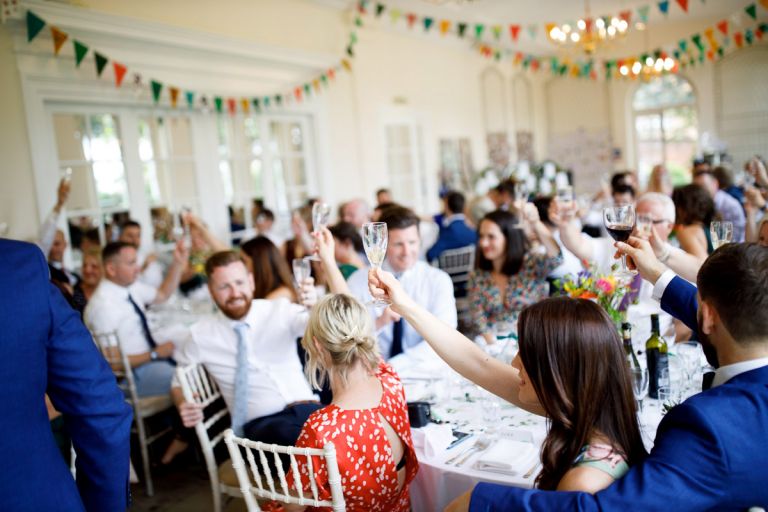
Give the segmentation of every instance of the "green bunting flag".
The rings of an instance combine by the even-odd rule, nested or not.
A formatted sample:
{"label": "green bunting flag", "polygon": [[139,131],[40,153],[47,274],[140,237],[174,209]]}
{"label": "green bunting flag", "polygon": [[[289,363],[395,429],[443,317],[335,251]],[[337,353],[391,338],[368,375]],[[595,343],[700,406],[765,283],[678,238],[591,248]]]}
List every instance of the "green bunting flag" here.
{"label": "green bunting flag", "polygon": [[303,87],[305,95],[308,96],[311,94],[311,87],[309,83],[305,83]]}
{"label": "green bunting flag", "polygon": [[476,26],[475,24],[475,36],[478,40],[479,39],[481,38],[485,27],[481,24],[477,24]]}
{"label": "green bunting flag", "polygon": [[492,31],[495,39],[498,40],[500,39],[502,32],[502,27],[499,25],[497,25],[492,27]]}
{"label": "green bunting flag", "polygon": [[217,113],[222,113],[223,111],[223,99],[224,98],[216,96],[218,97],[214,97],[214,99],[215,109]]}
{"label": "green bunting flag", "polygon": [[701,35],[700,34],[696,34],[691,38],[699,50],[703,50],[704,46],[701,39]]}
{"label": "green bunting flag", "polygon": [[323,84],[323,85],[327,85],[328,81],[327,75],[326,74],[322,74],[320,77],[320,79]]}
{"label": "green bunting flag", "polygon": [[646,23],[648,22],[650,7],[649,5],[645,5],[643,6],[642,6],[637,9],[638,17],[642,23]]}
{"label": "green bunting flag", "polygon": [[108,62],[108,58],[96,51],[94,54],[97,74],[100,77],[105,67]]}
{"label": "green bunting flag", "polygon": [[26,22],[27,22],[27,26],[28,42],[31,42],[40,32],[46,25],[45,21],[30,11],[27,11]]}
{"label": "green bunting flag", "polygon": [[529,35],[532,40],[535,40],[537,35],[538,30],[538,26],[536,25],[529,25],[528,27],[528,31]]}
{"label": "green bunting flag", "polygon": [[191,91],[186,91],[185,95],[188,107],[188,108],[192,109],[194,106],[194,101],[195,93]]}
{"label": "green bunting flag", "polygon": [[278,94],[279,95],[275,95],[274,98],[276,106],[281,106],[283,98],[282,99],[282,95]]}
{"label": "green bunting flag", "polygon": [[430,29],[433,23],[433,18],[432,18],[427,17],[423,18],[423,25],[426,32],[428,32]]}
{"label": "green bunting flag", "polygon": [[751,4],[745,8],[745,12],[754,20],[758,19],[757,18],[756,4],[754,3]]}
{"label": "green bunting flag", "polygon": [[683,53],[687,51],[687,41],[683,39],[679,41],[679,46]]}
{"label": "green bunting flag", "polygon": [[74,50],[76,62],[76,67],[79,67],[82,61],[86,55],[88,51],[88,47],[76,40],[73,40]]}
{"label": "green bunting flag", "polygon": [[376,17],[380,17],[383,13],[386,7],[384,4],[378,3],[377,4],[375,10],[375,15]]}
{"label": "green bunting flag", "polygon": [[724,55],[724,49],[722,46],[718,48],[716,53],[719,57],[723,57]]}
{"label": "green bunting flag", "polygon": [[460,38],[463,38],[465,34],[467,28],[467,24],[465,23],[458,23],[457,28],[458,26],[458,34]]}
{"label": "green bunting flag", "polygon": [[151,80],[151,86],[153,98],[154,103],[158,103],[160,98],[161,93],[163,88],[163,84],[155,80]]}
{"label": "green bunting flag", "polygon": [[753,33],[751,29],[747,29],[745,32],[745,36],[744,36],[747,43],[750,45],[753,43]]}

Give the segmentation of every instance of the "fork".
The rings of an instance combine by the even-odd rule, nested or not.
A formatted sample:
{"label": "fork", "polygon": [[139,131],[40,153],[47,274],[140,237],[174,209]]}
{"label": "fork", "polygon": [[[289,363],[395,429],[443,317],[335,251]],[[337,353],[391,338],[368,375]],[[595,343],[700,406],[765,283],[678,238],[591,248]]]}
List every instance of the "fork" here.
{"label": "fork", "polygon": [[463,454],[464,455],[456,464],[457,467],[461,466],[469,459],[472,454],[482,452],[488,449],[491,444],[491,440],[484,437],[480,437],[475,443],[472,447]]}

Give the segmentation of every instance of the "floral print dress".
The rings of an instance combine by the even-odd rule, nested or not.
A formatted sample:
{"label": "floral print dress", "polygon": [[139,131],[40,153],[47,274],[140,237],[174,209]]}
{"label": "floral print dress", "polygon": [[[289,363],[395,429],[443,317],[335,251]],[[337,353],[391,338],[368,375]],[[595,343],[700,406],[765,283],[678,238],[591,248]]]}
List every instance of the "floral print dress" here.
{"label": "floral print dress", "polygon": [[[395,371],[385,362],[381,361],[376,374],[382,385],[383,391],[379,406],[369,409],[342,409],[332,404],[312,414],[305,424],[297,441],[297,447],[321,448],[328,442],[332,442],[335,446],[347,511],[409,512],[410,508],[409,485],[418,472],[418,463],[412,441],[406,401],[403,387]],[[406,475],[402,488],[398,489],[396,464],[400,461],[393,460],[392,449],[385,431],[381,424],[382,416],[403,441]],[[328,483],[328,475],[323,459],[315,457],[313,464],[320,499],[331,499]],[[306,492],[310,489],[306,466],[301,469],[302,483]]]}
{"label": "floral print dress", "polygon": [[470,273],[468,284],[468,296],[470,304],[470,312],[475,334],[494,332],[496,325],[503,323],[516,323],[519,315],[523,308],[549,296],[549,284],[545,278],[563,262],[562,253],[552,258],[545,254],[528,252],[524,257],[520,270],[516,274],[509,276],[505,294],[502,298],[499,288],[493,283],[491,272],[477,269]]}

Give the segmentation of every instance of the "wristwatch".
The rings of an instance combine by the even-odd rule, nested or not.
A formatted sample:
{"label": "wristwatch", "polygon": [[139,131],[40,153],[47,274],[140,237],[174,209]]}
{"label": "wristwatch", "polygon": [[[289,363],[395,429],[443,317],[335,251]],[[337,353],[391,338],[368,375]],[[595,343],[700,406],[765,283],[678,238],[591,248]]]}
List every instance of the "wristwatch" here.
{"label": "wristwatch", "polygon": [[158,358],[159,357],[156,351],[154,350],[153,349],[150,353],[150,360],[152,361],[156,361]]}

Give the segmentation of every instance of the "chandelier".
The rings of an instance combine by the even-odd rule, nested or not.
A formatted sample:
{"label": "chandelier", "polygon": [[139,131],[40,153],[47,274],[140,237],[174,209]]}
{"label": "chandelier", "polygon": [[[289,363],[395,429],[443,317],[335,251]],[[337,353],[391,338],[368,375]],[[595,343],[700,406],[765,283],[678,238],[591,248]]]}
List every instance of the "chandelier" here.
{"label": "chandelier", "polygon": [[626,20],[615,17],[600,17],[593,19],[590,13],[589,0],[585,0],[585,16],[577,21],[574,27],[568,23],[557,25],[551,25],[547,27],[547,35],[550,40],[563,47],[579,48],[589,55],[593,54],[601,44],[623,37],[629,29],[629,24]]}
{"label": "chandelier", "polygon": [[637,77],[647,80],[663,74],[676,71],[678,67],[678,63],[673,59],[666,55],[660,55],[653,57],[648,55],[644,61],[640,59],[622,63],[619,67],[620,74],[625,77]]}

